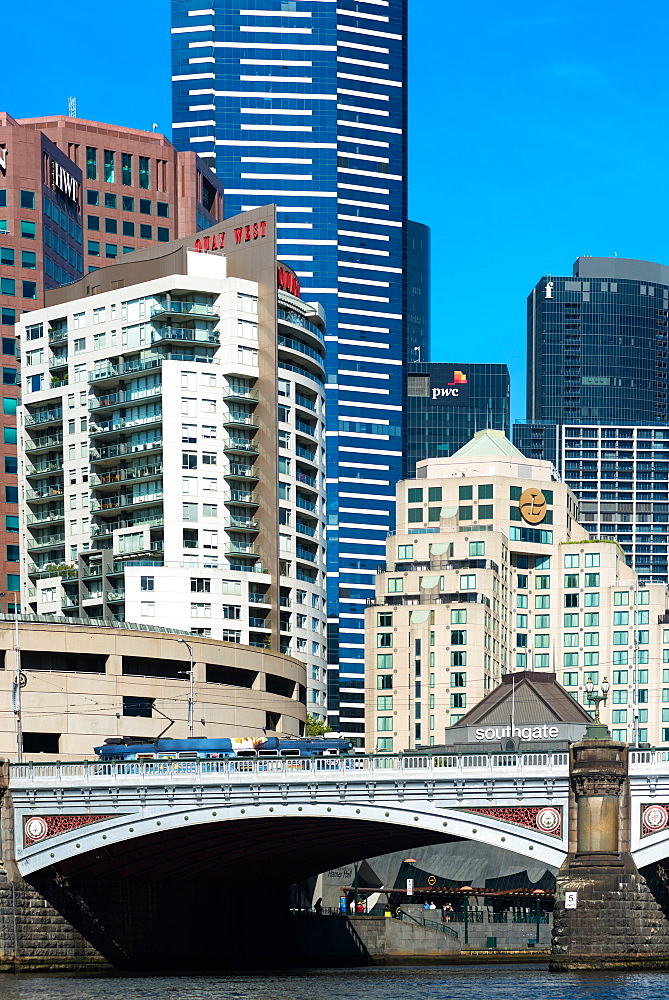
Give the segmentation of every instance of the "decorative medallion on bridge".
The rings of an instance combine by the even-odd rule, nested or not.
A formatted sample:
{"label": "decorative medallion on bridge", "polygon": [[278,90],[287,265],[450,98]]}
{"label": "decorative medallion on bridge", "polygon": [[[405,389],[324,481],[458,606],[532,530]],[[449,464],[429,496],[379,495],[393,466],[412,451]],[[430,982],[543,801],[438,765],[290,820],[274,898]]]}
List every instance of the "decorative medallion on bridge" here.
{"label": "decorative medallion on bridge", "polygon": [[63,833],[72,831],[81,827],[113,818],[119,814],[88,815],[54,815],[26,817],[24,821],[24,845],[28,847],[45,839],[59,835]]}
{"label": "decorative medallion on bridge", "polygon": [[669,809],[668,805],[648,804],[642,805],[642,831],[641,836],[644,837],[661,831],[669,826]]}
{"label": "decorative medallion on bridge", "polygon": [[457,811],[469,812],[485,816],[530,829],[538,830],[542,833],[559,838],[561,837],[562,827],[562,806],[516,806],[514,807],[474,807]]}

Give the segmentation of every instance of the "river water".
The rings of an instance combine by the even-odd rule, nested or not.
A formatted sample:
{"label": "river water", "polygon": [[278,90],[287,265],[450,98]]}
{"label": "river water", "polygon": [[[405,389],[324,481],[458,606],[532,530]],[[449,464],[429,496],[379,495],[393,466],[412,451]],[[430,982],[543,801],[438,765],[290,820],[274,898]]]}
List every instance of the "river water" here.
{"label": "river water", "polygon": [[0,1000],[361,1000],[517,1000],[657,1000],[669,995],[669,973],[627,973],[551,974],[543,966],[479,966],[465,967],[421,967],[307,971],[303,973],[185,977],[142,977],[88,978],[71,976],[0,975]]}

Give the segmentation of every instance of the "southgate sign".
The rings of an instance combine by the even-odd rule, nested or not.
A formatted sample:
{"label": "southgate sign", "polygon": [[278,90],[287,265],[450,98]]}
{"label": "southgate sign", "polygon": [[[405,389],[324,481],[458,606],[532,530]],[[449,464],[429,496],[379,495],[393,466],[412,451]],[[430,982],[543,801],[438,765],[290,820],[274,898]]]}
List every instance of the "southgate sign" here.
{"label": "southgate sign", "polygon": [[540,722],[540,723],[515,725],[507,724],[494,724],[486,726],[453,726],[445,730],[445,744],[451,746],[469,744],[495,744],[498,748],[505,740],[513,739],[522,743],[549,742],[573,742],[582,739],[587,724],[575,723]]}

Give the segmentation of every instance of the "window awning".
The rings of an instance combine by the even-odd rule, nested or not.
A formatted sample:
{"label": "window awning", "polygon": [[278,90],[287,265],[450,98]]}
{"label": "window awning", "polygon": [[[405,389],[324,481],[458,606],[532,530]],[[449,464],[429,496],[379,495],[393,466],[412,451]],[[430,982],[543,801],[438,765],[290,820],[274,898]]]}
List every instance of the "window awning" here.
{"label": "window awning", "polygon": [[422,610],[411,611],[411,624],[421,624],[427,622],[429,618],[430,614],[430,610],[420,609]]}
{"label": "window awning", "polygon": [[431,589],[438,585],[440,579],[438,575],[430,575],[421,577],[420,582],[420,587],[423,589]]}
{"label": "window awning", "polygon": [[435,543],[430,546],[430,555],[443,555],[447,553],[448,547],[448,543]]}
{"label": "window awning", "polygon": [[456,515],[458,510],[457,506],[443,506],[441,509],[441,518],[450,518]]}

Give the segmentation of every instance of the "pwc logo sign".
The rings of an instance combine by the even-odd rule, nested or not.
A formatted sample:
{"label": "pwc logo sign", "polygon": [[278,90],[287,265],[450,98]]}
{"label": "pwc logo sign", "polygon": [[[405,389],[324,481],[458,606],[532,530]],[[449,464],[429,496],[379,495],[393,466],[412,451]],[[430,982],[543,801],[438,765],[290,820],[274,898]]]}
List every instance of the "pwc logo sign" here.
{"label": "pwc logo sign", "polygon": [[469,400],[469,385],[466,373],[456,369],[453,373],[452,381],[444,381],[448,377],[435,373],[431,374],[430,393],[432,401],[440,405],[461,405]]}

